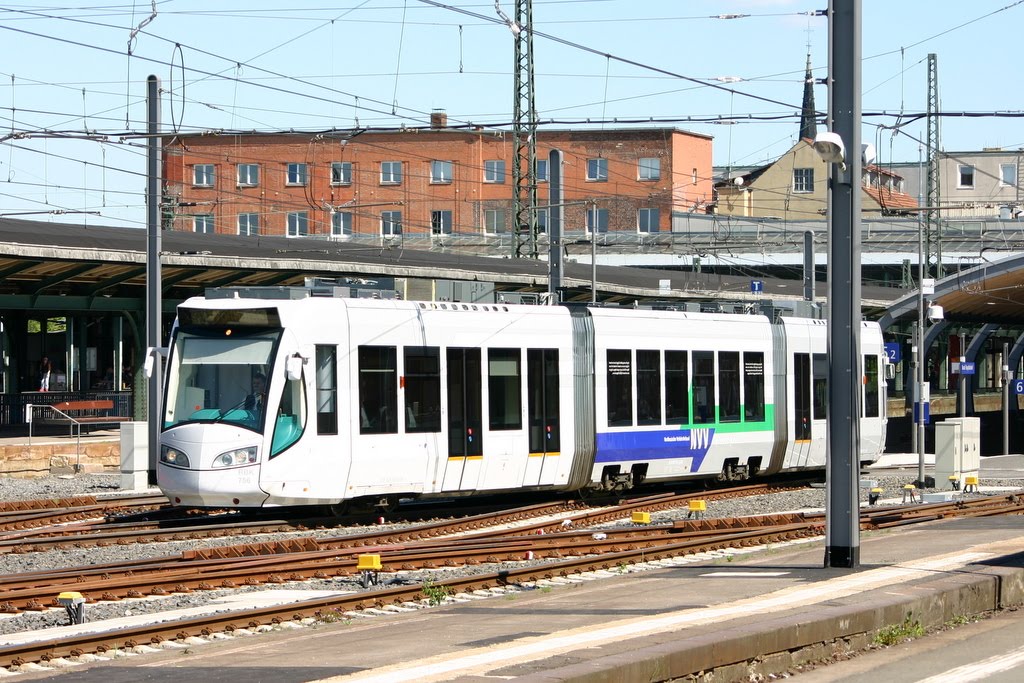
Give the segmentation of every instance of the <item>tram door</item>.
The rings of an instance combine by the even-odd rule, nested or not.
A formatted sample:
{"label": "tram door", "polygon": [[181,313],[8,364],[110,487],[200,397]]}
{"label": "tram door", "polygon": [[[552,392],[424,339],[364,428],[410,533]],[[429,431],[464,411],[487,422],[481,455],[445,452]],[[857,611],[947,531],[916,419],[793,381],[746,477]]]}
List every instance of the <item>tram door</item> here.
{"label": "tram door", "polygon": [[472,490],[477,486],[483,462],[481,350],[477,348],[447,348],[448,455],[442,490]]}
{"label": "tram door", "polygon": [[560,446],[558,349],[527,349],[528,443],[529,455],[523,484],[527,486],[541,484],[553,484],[557,468],[557,458],[560,454]]}
{"label": "tram door", "polygon": [[811,413],[812,399],[811,355],[806,353],[795,353],[793,358],[794,362],[793,383],[794,381],[793,394],[794,418],[793,432],[794,438],[794,457],[791,461],[799,465],[804,464],[809,454],[812,434],[812,417]]}

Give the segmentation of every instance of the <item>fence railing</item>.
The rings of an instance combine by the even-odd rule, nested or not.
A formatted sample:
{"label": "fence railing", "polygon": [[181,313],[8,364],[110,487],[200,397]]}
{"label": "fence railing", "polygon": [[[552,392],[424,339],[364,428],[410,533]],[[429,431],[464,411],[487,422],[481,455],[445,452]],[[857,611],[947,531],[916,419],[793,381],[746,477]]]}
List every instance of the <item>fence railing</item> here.
{"label": "fence railing", "polygon": [[113,415],[133,416],[133,408],[132,391],[94,391],[64,391],[30,392],[0,394],[0,426],[10,426],[27,425],[26,408],[29,404],[38,405],[50,405],[70,401],[97,400],[110,400],[114,402]]}

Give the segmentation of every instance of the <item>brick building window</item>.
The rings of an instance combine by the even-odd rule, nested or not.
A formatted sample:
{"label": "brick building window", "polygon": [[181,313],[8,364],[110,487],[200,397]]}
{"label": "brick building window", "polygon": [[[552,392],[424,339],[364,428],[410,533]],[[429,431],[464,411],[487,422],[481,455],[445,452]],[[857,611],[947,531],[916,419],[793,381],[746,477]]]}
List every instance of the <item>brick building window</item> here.
{"label": "brick building window", "polygon": [[548,209],[537,209],[537,228],[539,233],[547,234],[548,230],[548,225],[549,213]]}
{"label": "brick building window", "polygon": [[505,160],[484,160],[484,183],[492,183],[501,184],[505,182]]}
{"label": "brick building window", "polygon": [[537,182],[549,182],[549,162],[545,159],[536,159],[536,178]]}
{"label": "brick building window", "polygon": [[452,234],[453,217],[452,211],[448,210],[435,210],[431,212],[431,231],[433,235]]}
{"label": "brick building window", "polygon": [[659,231],[660,211],[658,208],[640,208],[638,211],[638,231],[642,233],[654,233]]}
{"label": "brick building window", "polygon": [[193,185],[197,187],[214,187],[214,164],[196,164],[193,168]]}
{"label": "brick building window", "polygon": [[242,186],[250,187],[259,185],[259,164],[237,164],[237,185]]}
{"label": "brick building window", "polygon": [[298,211],[287,213],[287,237],[303,237],[308,235],[308,211]]}
{"label": "brick building window", "polygon": [[350,185],[352,182],[352,162],[331,162],[331,185]]}
{"label": "brick building window", "polygon": [[287,175],[286,184],[292,186],[306,186],[308,178],[307,164],[303,163],[292,162],[287,164]]}
{"label": "brick building window", "polygon": [[809,193],[813,192],[814,182],[814,168],[795,168],[793,171],[793,193]]}
{"label": "brick building window", "polygon": [[661,175],[660,162],[660,158],[640,158],[638,161],[638,180],[653,181],[660,180]]}
{"label": "brick building window", "polygon": [[586,180],[593,182],[606,182],[608,179],[608,163],[607,159],[601,158],[587,159],[587,171]]}
{"label": "brick building window", "polygon": [[353,214],[350,212],[333,212],[331,215],[331,234],[334,236],[351,235],[353,231]]}
{"label": "brick building window", "polygon": [[398,161],[385,161],[381,163],[381,169],[380,184],[385,185],[397,185],[402,183],[402,162]]}
{"label": "brick building window", "polygon": [[505,213],[504,209],[488,209],[484,211],[484,230],[485,234],[502,234],[506,232],[505,217]]}
{"label": "brick building window", "polygon": [[259,234],[259,213],[242,213],[238,215],[238,234],[244,236],[255,236]]}
{"label": "brick building window", "polygon": [[430,168],[430,183],[435,184],[448,184],[452,183],[453,177],[453,165],[452,161],[432,160]]}
{"label": "brick building window", "polygon": [[609,209],[597,209],[596,211],[592,208],[588,208],[586,212],[586,224],[587,232],[593,233],[596,223],[596,232],[601,233],[607,233],[609,225]]}
{"label": "brick building window", "polygon": [[402,216],[401,211],[383,211],[381,214],[381,235],[398,235],[402,234]]}
{"label": "brick building window", "polygon": [[200,233],[211,234],[215,232],[214,223],[214,216],[211,214],[198,214],[193,216],[193,225],[195,233]]}

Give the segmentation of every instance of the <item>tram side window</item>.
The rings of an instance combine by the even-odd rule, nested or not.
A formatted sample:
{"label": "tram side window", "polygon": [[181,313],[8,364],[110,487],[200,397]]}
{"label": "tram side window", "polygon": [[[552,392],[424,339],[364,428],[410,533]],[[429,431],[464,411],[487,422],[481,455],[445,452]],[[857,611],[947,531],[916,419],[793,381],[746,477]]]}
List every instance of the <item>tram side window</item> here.
{"label": "tram side window", "polygon": [[404,362],[405,372],[404,391],[407,433],[441,432],[440,387],[440,356],[438,347],[404,347]]}
{"label": "tram side window", "polygon": [[274,458],[293,444],[301,437],[305,430],[307,417],[305,385],[303,377],[285,381],[277,414],[274,423],[270,458]]}
{"label": "tram side window", "polygon": [[687,424],[689,420],[689,384],[688,351],[665,351],[665,388],[666,424]]}
{"label": "tram side window", "polygon": [[744,397],[744,421],[749,422],[763,422],[765,418],[765,391],[764,368],[764,354],[760,352],[744,352],[743,357]]}
{"label": "tram side window", "polygon": [[315,345],[316,380],[317,433],[323,435],[334,435],[338,433],[337,407],[337,346]]}
{"label": "tram side window", "polygon": [[812,359],[813,367],[813,419],[817,420],[826,419],[827,415],[828,388],[827,383],[828,370],[827,355],[823,354],[814,354]]}
{"label": "tram side window", "polygon": [[740,375],[739,352],[719,352],[719,422],[740,422]]}
{"label": "tram side window", "polygon": [[608,426],[631,426],[633,422],[632,403],[632,362],[630,350],[618,350],[608,349],[607,354],[607,400]]}
{"label": "tram side window", "polygon": [[637,407],[638,425],[660,425],[662,421],[661,400],[661,369],[660,365],[661,355],[659,351],[653,350],[637,350],[637,391],[638,403]]}
{"label": "tram side window", "polygon": [[521,367],[521,349],[488,349],[489,426],[491,430],[517,430],[522,428],[522,390]]}
{"label": "tram side window", "polygon": [[359,372],[360,434],[390,434],[397,433],[397,383],[396,348],[380,346],[360,346],[358,350]]}
{"label": "tram side window", "polygon": [[708,351],[693,351],[694,368],[693,375],[693,395],[694,413],[693,420],[694,424],[710,423],[715,421],[715,391],[714,352]]}
{"label": "tram side window", "polygon": [[864,417],[878,417],[880,413],[879,408],[880,398],[879,385],[879,375],[878,356],[870,355],[864,355],[864,362],[865,384]]}

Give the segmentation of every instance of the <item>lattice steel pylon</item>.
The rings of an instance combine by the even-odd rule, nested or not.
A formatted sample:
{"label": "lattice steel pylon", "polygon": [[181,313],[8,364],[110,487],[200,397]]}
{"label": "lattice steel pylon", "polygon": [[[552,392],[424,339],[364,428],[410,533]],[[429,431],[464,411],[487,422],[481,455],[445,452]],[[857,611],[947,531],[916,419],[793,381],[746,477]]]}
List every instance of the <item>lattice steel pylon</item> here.
{"label": "lattice steel pylon", "polygon": [[[507,23],[514,36],[515,52],[512,177],[513,181],[512,216],[513,257],[538,258],[537,184],[536,177],[536,143],[537,121],[534,92],[534,76],[532,26],[532,0],[516,0],[514,18]],[[496,8],[500,16],[504,17],[496,1]]]}
{"label": "lattice steel pylon", "polygon": [[928,59],[927,126],[926,144],[928,157],[926,176],[925,245],[924,254],[927,273],[932,271],[931,266],[934,262],[934,278],[941,279],[944,275],[941,244],[940,185],[940,119],[938,110],[937,55],[930,52]]}

